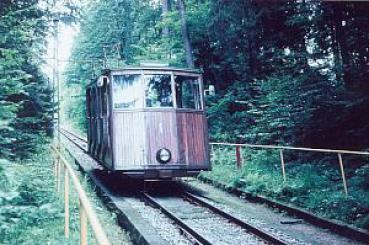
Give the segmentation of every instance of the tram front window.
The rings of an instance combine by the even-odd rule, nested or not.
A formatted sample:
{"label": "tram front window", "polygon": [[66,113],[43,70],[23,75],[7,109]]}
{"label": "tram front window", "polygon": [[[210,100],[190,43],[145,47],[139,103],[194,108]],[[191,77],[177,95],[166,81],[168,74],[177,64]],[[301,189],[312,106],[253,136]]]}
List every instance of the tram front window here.
{"label": "tram front window", "polygon": [[140,75],[136,74],[129,74],[125,75],[118,75],[113,77],[113,103],[114,109],[130,109],[141,108],[143,107],[142,90],[141,80]]}
{"label": "tram front window", "polygon": [[201,103],[200,88],[198,79],[195,77],[177,75],[179,76],[175,76],[176,99],[178,109],[179,108],[201,110],[202,108]]}
{"label": "tram front window", "polygon": [[150,108],[167,107],[173,107],[173,95],[171,87],[171,75],[161,74],[156,74],[154,75],[145,75],[145,97],[146,107]]}

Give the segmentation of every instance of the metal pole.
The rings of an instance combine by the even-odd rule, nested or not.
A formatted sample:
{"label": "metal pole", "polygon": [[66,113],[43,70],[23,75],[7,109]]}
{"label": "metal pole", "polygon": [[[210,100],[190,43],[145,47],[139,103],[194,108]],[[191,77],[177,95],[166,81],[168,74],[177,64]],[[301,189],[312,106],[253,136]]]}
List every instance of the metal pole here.
{"label": "metal pole", "polygon": [[240,146],[236,146],[236,159],[237,167],[239,170],[242,166],[242,164],[241,151]]}
{"label": "metal pole", "polygon": [[284,183],[286,180],[285,165],[283,154],[283,150],[280,150],[280,156],[282,171],[283,179]]}
{"label": "metal pole", "polygon": [[65,218],[65,228],[64,226],[65,236],[67,238],[69,238],[70,229],[69,228],[69,215],[70,217],[69,210],[69,174],[67,169],[65,166],[64,171],[65,171],[64,186],[64,200]]}
{"label": "metal pole", "polygon": [[[53,54],[53,73],[52,77],[53,85],[53,119],[54,133],[56,129],[56,122],[59,130],[59,88],[58,73],[57,69],[58,69],[58,27],[59,20],[58,19],[54,19],[53,21],[54,25],[54,33]],[[60,139],[60,135],[58,131],[57,133],[58,147],[59,148]],[[55,112],[55,105],[56,101],[55,100],[55,95],[57,98],[57,111]],[[55,120],[55,113],[58,113],[57,114],[57,120]]]}
{"label": "metal pole", "polygon": [[61,190],[61,174],[62,170],[61,169],[62,165],[60,159],[60,157],[58,157],[58,161],[57,174],[58,178],[57,179],[57,192],[60,192]]}
{"label": "metal pole", "polygon": [[83,245],[87,245],[87,219],[86,212],[82,204],[82,202],[80,199],[80,244]]}
{"label": "metal pole", "polygon": [[342,156],[339,152],[338,156],[340,168],[343,184],[345,195],[347,198],[348,194],[348,190],[346,180],[343,164]]}
{"label": "metal pole", "polygon": [[61,123],[60,116],[60,88],[59,69],[59,19],[56,19],[55,24],[56,22],[56,36],[55,53],[56,59],[55,61],[56,65],[56,69],[55,71],[56,75],[57,87],[58,105],[57,109],[58,117],[58,141],[59,151],[60,149],[60,121]]}

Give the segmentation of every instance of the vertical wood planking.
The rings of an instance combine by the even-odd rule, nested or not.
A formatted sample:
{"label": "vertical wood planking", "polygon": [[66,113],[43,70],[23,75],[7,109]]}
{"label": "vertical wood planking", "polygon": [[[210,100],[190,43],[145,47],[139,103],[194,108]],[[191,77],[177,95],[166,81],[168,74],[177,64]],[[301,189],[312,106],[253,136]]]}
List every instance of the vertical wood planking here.
{"label": "vertical wood planking", "polygon": [[113,116],[114,124],[114,143],[115,165],[117,169],[121,169],[128,168],[132,166],[140,166],[146,163],[144,155],[145,141],[144,112],[114,112]]}
{"label": "vertical wood planking", "polygon": [[204,131],[206,128],[206,121],[205,117],[201,113],[185,112],[177,112],[177,121],[179,136],[178,140],[179,144],[179,151],[181,155],[180,158],[185,160],[186,165],[203,165],[207,163],[208,154],[206,144],[206,140]]}
{"label": "vertical wood planking", "polygon": [[178,137],[176,127],[177,127],[175,111],[159,111],[161,112],[145,111],[145,119],[147,143],[146,142],[147,152],[148,156],[147,157],[148,164],[159,164],[156,159],[156,152],[162,148],[166,148],[170,150],[172,154],[172,160],[167,164],[179,164],[181,163],[178,157],[178,146],[177,141]]}
{"label": "vertical wood planking", "polygon": [[153,111],[153,110],[141,111],[124,111],[114,112],[113,118],[114,122],[114,140],[113,144],[115,157],[114,156],[116,169],[131,169],[135,166],[152,165],[156,165],[160,164],[156,159],[156,154],[159,149],[166,148],[170,150],[172,154],[172,160],[167,164],[181,164],[199,166],[203,166],[208,164],[208,160],[207,132],[204,132],[207,128],[205,116],[201,113],[191,112],[184,112],[172,110]]}

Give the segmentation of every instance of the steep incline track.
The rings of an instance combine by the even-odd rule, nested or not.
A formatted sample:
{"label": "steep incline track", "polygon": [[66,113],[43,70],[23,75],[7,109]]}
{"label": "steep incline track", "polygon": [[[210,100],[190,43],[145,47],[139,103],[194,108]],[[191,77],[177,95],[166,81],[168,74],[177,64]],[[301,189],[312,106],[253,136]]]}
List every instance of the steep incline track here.
{"label": "steep incline track", "polygon": [[161,210],[185,231],[191,235],[202,244],[250,244],[266,244],[270,243],[275,244],[288,244],[288,243],[270,234],[232,216],[207,203],[204,202],[192,194],[184,191],[181,196],[172,195],[172,196],[156,196],[146,193],[144,195],[148,202]]}
{"label": "steep incline track", "polygon": [[[232,243],[236,240],[244,244],[265,244],[269,243],[278,244],[287,244],[287,243],[266,232],[259,229],[226,213],[211,205],[202,201],[192,194],[187,192],[183,192],[183,197],[171,196],[163,199],[162,197],[153,197],[146,193],[143,194],[147,202],[158,208],[178,225],[180,229],[186,232],[201,244],[212,244],[220,242],[225,244]],[[86,153],[87,143],[86,139],[64,129],[60,129],[62,134],[82,150]],[[172,204],[175,203],[175,206],[181,207],[181,211],[185,211],[187,216],[186,218],[182,214],[178,214],[165,205],[169,199]],[[201,213],[201,217],[197,216]],[[205,230],[205,235],[202,234]]]}
{"label": "steep incline track", "polygon": [[[122,223],[125,227],[130,226],[134,230],[140,244],[144,240],[144,244],[148,244],[153,232],[149,232],[147,236],[142,235],[147,228],[138,228],[131,221],[132,217],[129,217],[129,213],[139,212],[148,213],[154,213],[153,208],[142,205],[142,200],[146,200],[150,205],[160,209],[169,219],[173,220],[176,226],[186,234],[183,239],[187,239],[191,244],[195,239],[198,243],[205,244],[264,244],[268,243],[279,244],[304,244],[305,238],[294,239],[295,235],[287,230],[283,231],[275,228],[273,222],[269,222],[262,227],[256,226],[252,223],[247,223],[249,220],[242,217],[237,214],[233,216],[228,208],[220,209],[201,194],[199,195],[186,192],[184,186],[174,182],[159,189],[173,189],[172,187],[176,185],[181,186],[181,189],[177,189],[171,194],[152,191],[142,193],[137,187],[142,187],[147,185],[145,184],[141,185],[136,183],[132,187],[126,187],[130,190],[137,188],[135,196],[128,197],[121,189],[121,179],[116,182],[112,181],[116,177],[103,171],[95,172],[99,167],[91,165],[97,165],[96,161],[86,154],[87,144],[86,139],[64,129],[61,129],[61,133],[74,145],[74,154],[78,155],[76,160],[83,170],[86,171],[98,188],[103,196],[108,199],[110,205],[115,206],[122,214],[125,217]],[[325,242],[329,240],[336,244],[351,244],[357,242],[333,234],[326,230],[315,228],[310,224],[310,229],[314,235],[307,240],[314,241],[314,237],[318,239],[312,244],[326,244]],[[141,223],[156,223],[156,227],[164,233],[168,233],[166,229],[159,228],[171,226],[173,232],[173,226],[170,221],[161,221],[166,219],[162,217],[160,221],[144,221],[140,220]],[[130,206],[129,202],[124,201],[124,198],[136,204]],[[154,240],[161,239],[158,234]],[[305,232],[297,229],[295,232]],[[133,211],[132,206],[138,207]],[[355,236],[350,239],[357,239]],[[158,213],[154,215],[158,218]],[[127,215],[123,213],[128,211]],[[79,150],[76,151],[77,146]],[[84,159],[91,159],[86,161]]]}

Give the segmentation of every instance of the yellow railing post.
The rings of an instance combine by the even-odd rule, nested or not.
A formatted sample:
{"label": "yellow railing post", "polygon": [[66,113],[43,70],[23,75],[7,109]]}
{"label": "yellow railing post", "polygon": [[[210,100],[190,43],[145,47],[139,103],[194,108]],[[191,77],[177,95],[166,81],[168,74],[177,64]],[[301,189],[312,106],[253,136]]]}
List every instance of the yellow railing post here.
{"label": "yellow railing post", "polygon": [[285,165],[283,154],[283,150],[281,150],[279,151],[280,155],[280,158],[282,171],[283,179],[284,183],[286,180]]}
{"label": "yellow railing post", "polygon": [[54,157],[53,166],[53,174],[56,181],[57,173],[57,169],[56,171],[57,164],[55,159]]}
{"label": "yellow railing post", "polygon": [[73,185],[78,195],[80,203],[80,243],[84,245],[87,244],[87,239],[88,223],[91,227],[98,244],[103,245],[111,245],[97,217],[95,212],[92,208],[91,204],[78,179],[72,168],[67,161],[55,147],[52,147],[52,149],[57,157],[58,156],[60,164],[56,172],[60,180],[61,171],[60,169],[63,165],[65,174],[64,177],[64,188],[65,210],[65,236],[68,237],[70,232],[69,227],[69,220],[70,216],[69,211],[69,183],[71,179]]}
{"label": "yellow railing post", "polygon": [[70,218],[69,209],[69,174],[65,166],[64,170],[65,174],[64,183],[64,200],[65,218],[65,228],[64,226],[65,236],[67,238],[69,238],[69,231],[70,233],[69,226],[69,216]]}
{"label": "yellow railing post", "polygon": [[346,180],[344,169],[342,157],[341,153],[338,153],[338,157],[340,168],[343,184],[345,195],[347,198],[348,194],[348,190]]}
{"label": "yellow railing post", "polygon": [[83,245],[87,245],[87,218],[85,210],[82,204],[82,202],[80,199],[80,244]]}

